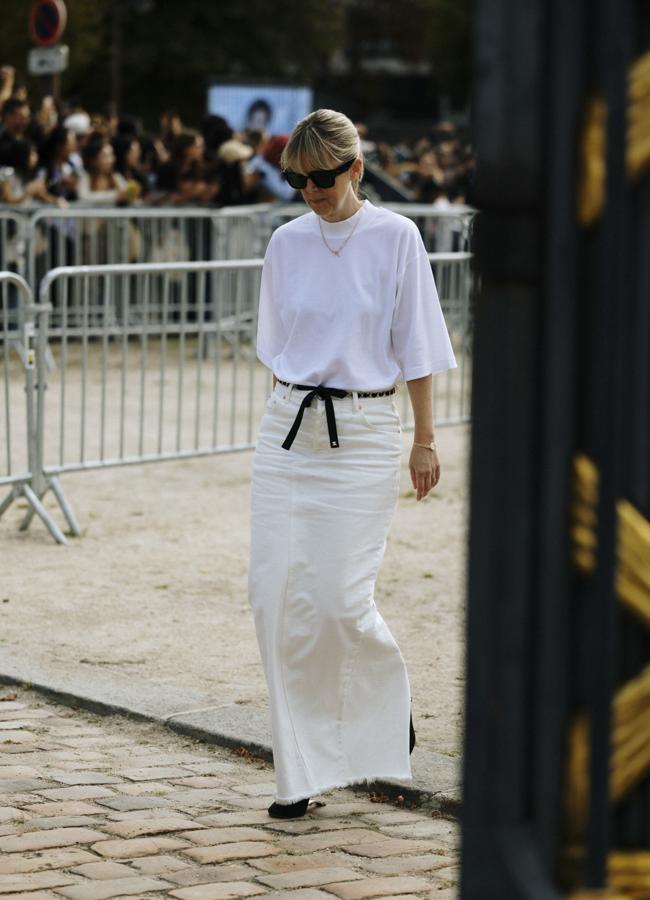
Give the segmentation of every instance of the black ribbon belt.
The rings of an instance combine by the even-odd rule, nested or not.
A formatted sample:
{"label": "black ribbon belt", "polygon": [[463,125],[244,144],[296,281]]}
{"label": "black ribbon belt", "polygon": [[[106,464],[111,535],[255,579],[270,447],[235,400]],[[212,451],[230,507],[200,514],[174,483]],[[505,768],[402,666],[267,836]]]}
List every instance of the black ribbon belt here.
{"label": "black ribbon belt", "polygon": [[349,391],[319,385],[315,387],[310,386],[294,385],[296,388],[308,390],[299,408],[298,412],[289,432],[282,445],[283,448],[289,450],[300,427],[305,409],[310,406],[313,398],[318,397],[325,401],[326,414],[330,444],[333,449],[339,446],[333,402],[332,397],[342,398],[348,395]]}
{"label": "black ribbon belt", "polygon": [[[316,386],[293,384],[296,389],[309,391],[303,399],[290,430],[282,445],[283,448],[289,450],[295,438],[301,424],[306,407],[310,406],[315,396],[324,399],[330,444],[330,448],[337,448],[339,444],[333,403],[331,397],[343,398],[352,393],[346,390],[328,387],[321,385]],[[358,396],[381,396],[395,393],[396,387],[389,390],[378,392],[358,392]],[[277,379],[283,384],[289,386],[290,383]]]}

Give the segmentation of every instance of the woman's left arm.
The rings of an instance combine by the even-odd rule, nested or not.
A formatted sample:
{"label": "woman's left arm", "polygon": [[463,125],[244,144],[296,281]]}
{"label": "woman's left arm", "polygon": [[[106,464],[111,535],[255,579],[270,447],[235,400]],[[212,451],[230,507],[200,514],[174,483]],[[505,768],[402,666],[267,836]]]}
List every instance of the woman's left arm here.
{"label": "woman's left arm", "polygon": [[436,451],[423,447],[417,446],[414,442],[428,444],[434,440],[433,419],[432,374],[406,381],[413,410],[414,420],[414,441],[409,460],[409,466],[413,487],[416,491],[418,501],[424,498],[433,487],[438,483],[440,476],[440,465]]}

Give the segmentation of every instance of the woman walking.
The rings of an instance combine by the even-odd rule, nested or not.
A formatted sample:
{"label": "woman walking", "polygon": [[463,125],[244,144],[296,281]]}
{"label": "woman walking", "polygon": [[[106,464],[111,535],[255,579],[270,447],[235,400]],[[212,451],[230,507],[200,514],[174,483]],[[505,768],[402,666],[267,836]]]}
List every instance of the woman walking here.
{"label": "woman walking", "polygon": [[273,388],[261,420],[252,473],[249,597],[269,693],[277,791],[268,814],[282,819],[303,816],[313,795],[333,788],[383,778],[411,779],[410,756],[415,737],[410,716],[410,688],[403,655],[374,603],[374,587],[398,497],[402,435],[395,395],[397,382],[407,382],[416,428],[408,467],[418,501],[423,498],[441,477],[432,423],[432,374],[456,366],[427,254],[418,229],[411,220],[360,197],[363,159],[357,130],[349,118],[335,110],[318,109],[296,124],[280,160],[288,184],[300,191],[311,211],[277,228],[268,243],[262,272],[257,337],[257,357],[273,371]]}

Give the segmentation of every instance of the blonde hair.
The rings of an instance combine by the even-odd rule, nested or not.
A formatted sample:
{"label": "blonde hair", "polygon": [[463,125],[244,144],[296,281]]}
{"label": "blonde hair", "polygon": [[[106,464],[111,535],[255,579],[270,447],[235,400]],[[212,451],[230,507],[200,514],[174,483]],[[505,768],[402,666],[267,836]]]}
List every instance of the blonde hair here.
{"label": "blonde hair", "polygon": [[359,186],[364,174],[364,163],[360,138],[354,123],[343,113],[325,108],[313,111],[296,124],[280,157],[280,164],[282,168],[306,173],[313,170],[334,168],[353,157],[361,158],[361,169],[357,180],[352,182],[355,194],[360,199],[364,199]]}

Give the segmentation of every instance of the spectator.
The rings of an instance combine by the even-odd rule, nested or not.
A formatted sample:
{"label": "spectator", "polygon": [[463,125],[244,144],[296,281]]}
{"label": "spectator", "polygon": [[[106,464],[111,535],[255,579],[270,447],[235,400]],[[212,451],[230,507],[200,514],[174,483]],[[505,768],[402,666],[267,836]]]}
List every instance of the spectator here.
{"label": "spectator", "polygon": [[359,136],[362,152],[365,158],[376,151],[376,144],[368,139],[368,126],[362,122],[355,122],[355,127]]}
{"label": "spectator", "polygon": [[66,201],[62,198],[54,196],[48,191],[43,177],[35,177],[35,172],[38,161],[38,156],[35,145],[27,139],[17,139],[12,142],[8,149],[6,160],[8,168],[6,176],[0,183],[1,198],[3,203],[11,205],[37,205],[37,203],[52,203],[61,206],[67,206]]}
{"label": "spectator", "polygon": [[58,122],[58,112],[53,96],[47,95],[42,98],[40,106],[33,117],[27,132],[36,142],[40,146]]}
{"label": "spectator", "polygon": [[100,114],[91,114],[90,119],[90,126],[92,134],[98,134],[108,141],[113,137],[113,125],[112,127],[113,118]]}
{"label": "spectator", "polygon": [[287,135],[279,135],[266,140],[260,140],[256,147],[256,152],[243,166],[243,176],[248,198],[251,202],[270,202],[281,201],[288,202],[295,198],[296,192],[286,181],[282,175],[280,165],[280,156],[288,140]]}
{"label": "spectator", "polygon": [[142,149],[140,141],[134,135],[120,134],[113,139],[112,144],[115,155],[115,171],[123,176],[127,181],[131,180],[140,184],[140,197],[148,193],[148,183],[145,172],[141,168]]}
{"label": "spectator", "polygon": [[273,166],[281,172],[281,156],[284,148],[288,142],[288,135],[284,134],[280,134],[272,137],[267,141],[264,151],[264,158]]}
{"label": "spectator", "polygon": [[162,144],[169,155],[171,155],[172,147],[176,140],[184,132],[184,127],[180,115],[176,109],[169,109],[162,113],[160,120],[160,137]]}
{"label": "spectator", "polygon": [[28,94],[28,89],[25,83],[14,84],[14,87],[12,97],[19,100],[23,103],[29,105]]}
{"label": "spectator", "polygon": [[157,184],[158,191],[162,193],[162,201],[177,205],[193,203],[206,203],[213,202],[219,192],[219,185],[209,180],[204,161],[204,153],[205,143],[202,135],[198,131],[188,129],[176,137],[172,145],[170,160],[159,169]]}
{"label": "spectator", "polygon": [[[16,72],[11,66],[0,66],[0,165],[9,166],[8,159],[24,160],[24,147],[13,153],[16,141],[35,142],[41,156],[35,180],[43,182],[47,196],[72,201],[80,194],[87,202],[132,202],[135,196],[146,197],[148,203],[237,205],[249,202],[288,202],[299,197],[282,177],[278,158],[286,137],[267,133],[273,121],[273,107],[260,96],[245,111],[246,132],[235,132],[223,115],[206,115],[201,124],[201,133],[184,128],[179,110],[168,108],[160,118],[160,136],[144,135],[140,121],[132,116],[91,115],[81,108],[78,98],[57,105],[47,94],[31,114],[25,87],[16,83]],[[476,159],[462,129],[449,120],[435,123],[417,138],[390,142],[373,134],[362,120],[354,123],[366,158],[410,191],[413,200],[442,208],[449,204],[472,203]],[[26,178],[34,180],[33,168],[23,166],[12,182],[5,171],[3,195],[19,196],[27,190]],[[87,149],[92,133],[103,149]],[[45,196],[42,188],[34,186],[35,195]],[[84,157],[90,170],[84,173]]]}
{"label": "spectator", "polygon": [[226,141],[233,137],[233,131],[224,117],[217,115],[208,115],[203,119],[201,130],[205,143],[205,158],[208,163],[215,161],[218,148]]}
{"label": "spectator", "polygon": [[82,153],[92,133],[90,116],[85,111],[76,111],[66,117],[63,124],[65,129],[74,133],[76,140],[76,148],[70,155],[69,160],[78,176],[83,172],[83,164]]}
{"label": "spectator", "polygon": [[449,141],[456,142],[458,141],[458,131],[455,125],[448,121],[439,122],[433,129],[430,136],[434,146],[436,146],[443,142]]}
{"label": "spectator", "polygon": [[41,166],[38,175],[43,178],[47,189],[52,195],[63,198],[68,201],[77,201],[78,172],[70,161],[71,155],[76,152],[77,140],[74,131],[58,124],[50,131],[41,148]]}
{"label": "spectator", "polygon": [[394,149],[391,145],[386,142],[379,142],[374,146],[375,154],[375,159],[383,171],[388,175],[398,180],[402,179],[399,161]]}
{"label": "spectator", "polygon": [[146,192],[150,203],[151,199],[151,194],[156,191],[158,172],[162,164],[160,150],[164,149],[160,140],[149,135],[143,135],[140,139],[141,150],[140,169],[146,183]]}
{"label": "spectator", "polygon": [[432,181],[439,185],[444,185],[444,173],[438,164],[436,154],[427,138],[417,140],[413,160],[402,164],[400,168],[404,183],[413,192],[415,201],[419,201],[425,187],[429,187]]}
{"label": "spectator", "polygon": [[0,133],[0,164],[9,165],[8,158],[11,153],[12,144],[16,141],[24,139],[31,116],[28,104],[22,100],[12,97],[3,104],[1,116],[2,126]]}
{"label": "spectator", "polygon": [[427,136],[423,136],[416,141],[413,147],[413,156],[418,160],[421,156],[434,149],[434,144],[431,138]]}
{"label": "spectator", "polygon": [[133,203],[139,195],[139,186],[134,182],[128,182],[124,176],[114,170],[115,162],[115,154],[110,143],[106,142],[101,135],[92,135],[83,152],[83,159],[85,170],[80,176],[78,186],[78,194],[79,200],[87,202],[113,204],[126,204]]}
{"label": "spectator", "polygon": [[246,194],[244,182],[243,163],[253,155],[253,148],[236,139],[232,138],[222,144],[219,148],[217,156],[218,160],[218,175],[220,184],[219,199],[220,206],[228,206],[239,205],[246,202]]}
{"label": "spectator", "polygon": [[109,104],[106,113],[103,117],[102,116],[105,130],[104,132],[107,138],[111,140],[118,134],[120,121],[119,117],[115,111],[112,104]]}
{"label": "spectator", "polygon": [[5,104],[3,103],[12,96],[13,92],[15,77],[15,71],[14,67],[8,65],[0,66],[0,108]]}
{"label": "spectator", "polygon": [[127,136],[135,138],[139,138],[142,132],[142,128],[140,120],[132,116],[122,116],[117,123],[116,134],[117,137],[123,136]]}
{"label": "spectator", "polygon": [[271,192],[275,194],[277,199],[287,203],[297,199],[298,196],[296,192],[286,181],[282,173],[280,160],[282,152],[288,141],[288,135],[282,134],[272,137],[267,143],[263,156],[267,163],[271,166],[271,170],[267,172],[266,176],[267,180],[267,186]]}
{"label": "spectator", "polygon": [[201,130],[205,142],[204,159],[206,177],[211,181],[218,184],[220,180],[219,173],[221,164],[218,159],[218,151],[220,146],[228,140],[232,139],[234,132],[224,117],[216,115],[206,115],[203,120]]}
{"label": "spectator", "polygon": [[260,180],[261,176],[260,170],[256,163],[263,161],[262,152],[266,145],[267,137],[263,131],[250,129],[246,129],[241,136],[235,139],[235,144],[249,148],[252,152],[242,159],[241,176],[243,191],[247,202],[259,202],[268,198],[260,196],[266,193]]}

